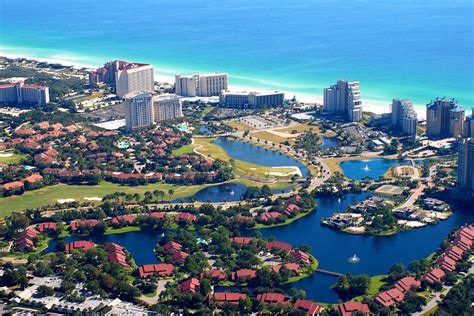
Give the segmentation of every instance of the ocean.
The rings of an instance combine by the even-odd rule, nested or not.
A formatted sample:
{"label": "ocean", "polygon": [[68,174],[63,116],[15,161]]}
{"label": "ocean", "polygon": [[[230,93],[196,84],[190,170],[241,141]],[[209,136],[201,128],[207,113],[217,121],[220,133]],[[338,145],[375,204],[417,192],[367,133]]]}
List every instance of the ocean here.
{"label": "ocean", "polygon": [[314,99],[322,95],[322,89],[341,78],[360,80],[363,98],[366,105],[382,107],[387,110],[392,98],[411,98],[420,110],[433,98],[447,96],[454,98],[466,108],[474,107],[474,58],[473,49],[474,5],[472,0],[419,1],[413,0],[355,0],[351,1],[329,0],[198,0],[177,0],[171,1],[149,0],[70,0],[1,0],[0,5],[0,54],[29,56],[86,65],[98,66],[111,59],[121,59],[154,64],[158,78],[171,78],[177,73],[220,71],[229,72],[231,86],[268,90],[278,90],[296,94],[297,98]]}

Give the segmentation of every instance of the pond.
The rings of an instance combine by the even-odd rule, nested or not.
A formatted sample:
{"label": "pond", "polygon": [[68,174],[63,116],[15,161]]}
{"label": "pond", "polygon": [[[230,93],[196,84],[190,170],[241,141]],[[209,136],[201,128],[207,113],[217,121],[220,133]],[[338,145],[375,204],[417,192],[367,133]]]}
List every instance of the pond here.
{"label": "pond", "polygon": [[309,169],[302,163],[279,152],[260,147],[253,144],[247,143],[240,141],[232,140],[225,138],[218,138],[212,143],[219,146],[223,149],[234,159],[269,167],[292,166],[300,167],[303,177],[308,177],[310,173]]}
{"label": "pond", "polygon": [[[162,230],[158,230],[154,231],[138,231],[119,234],[115,234],[99,236],[88,236],[84,237],[74,236],[69,236],[62,239],[67,243],[79,240],[88,240],[98,244],[103,244],[109,242],[116,243],[124,247],[132,254],[136,264],[141,265],[151,263],[158,263],[159,261],[155,256],[153,250],[160,239],[163,232]],[[47,253],[56,251],[56,246],[58,242],[58,239],[52,239],[49,243],[45,251]]]}
{"label": "pond", "polygon": [[[235,201],[239,201],[242,195],[245,191],[247,187],[246,185],[235,183],[225,183],[205,188],[199,191],[192,196],[178,199],[177,199],[172,202],[189,202],[193,200],[204,202],[216,202]],[[292,187],[289,185],[288,187],[281,189],[277,189],[271,191],[274,193],[285,193],[291,191]]]}
{"label": "pond", "polygon": [[[316,199],[317,203],[316,211],[309,215],[287,226],[259,230],[266,237],[274,236],[278,240],[288,242],[294,245],[309,244],[313,254],[319,261],[320,268],[342,273],[360,274],[365,273],[372,275],[386,274],[392,265],[399,262],[408,265],[411,261],[427,257],[436,250],[441,242],[448,234],[454,228],[474,221],[474,215],[467,210],[458,210],[447,220],[435,225],[430,225],[423,228],[400,232],[396,235],[387,237],[365,236],[347,234],[320,225],[321,218],[329,216],[335,212],[342,212],[351,204],[365,199],[371,195],[365,192],[359,194],[348,194],[340,199],[336,197]],[[337,281],[337,278],[323,274],[317,273],[310,277],[293,284],[292,286],[305,290],[309,298],[324,302],[333,303],[337,302],[337,295],[328,287]],[[360,262],[353,264],[347,260],[355,254],[360,258]]]}
{"label": "pond", "polygon": [[321,149],[330,148],[332,148],[338,146],[338,142],[336,137],[327,137],[323,136],[322,139]]}
{"label": "pond", "polygon": [[410,161],[402,160],[402,161],[395,159],[374,158],[376,159],[354,160],[350,160],[342,162],[340,166],[343,171],[346,178],[353,180],[362,180],[366,178],[377,180],[387,172],[392,166],[405,164],[404,165],[410,164]]}

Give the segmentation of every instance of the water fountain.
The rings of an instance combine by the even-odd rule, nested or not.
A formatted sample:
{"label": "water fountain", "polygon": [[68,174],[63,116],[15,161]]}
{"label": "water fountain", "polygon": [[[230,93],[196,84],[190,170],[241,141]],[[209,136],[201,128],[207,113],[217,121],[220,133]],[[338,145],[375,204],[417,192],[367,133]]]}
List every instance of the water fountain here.
{"label": "water fountain", "polygon": [[355,254],[347,260],[349,261],[347,262],[354,264],[358,263],[360,260],[360,258]]}
{"label": "water fountain", "polygon": [[366,166],[362,169],[367,172],[371,170],[368,165],[367,163]]}

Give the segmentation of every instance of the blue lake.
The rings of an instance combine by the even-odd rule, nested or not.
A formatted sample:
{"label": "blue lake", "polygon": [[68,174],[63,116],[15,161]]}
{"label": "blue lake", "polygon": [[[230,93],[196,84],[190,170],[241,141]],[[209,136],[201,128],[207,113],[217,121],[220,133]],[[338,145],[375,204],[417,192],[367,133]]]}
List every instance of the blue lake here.
{"label": "blue lake", "polygon": [[337,137],[324,137],[323,135],[322,140],[321,148],[330,148],[338,146],[338,142],[336,138]]}
{"label": "blue lake", "polygon": [[299,167],[304,177],[308,177],[310,173],[308,168],[304,164],[277,151],[274,151],[257,146],[252,144],[234,140],[230,140],[226,138],[218,138],[213,143],[221,147],[234,159],[256,164],[270,167],[287,166],[294,166]]}
{"label": "blue lake", "polygon": [[[284,241],[296,245],[307,244],[311,246],[312,253],[319,261],[319,267],[337,272],[357,274],[366,273],[370,275],[386,274],[392,265],[399,262],[408,265],[410,261],[426,257],[436,250],[441,242],[453,228],[458,227],[466,223],[474,223],[474,214],[468,210],[458,210],[447,220],[436,225],[432,225],[422,228],[401,232],[393,236],[383,237],[354,235],[343,233],[320,225],[321,218],[329,216],[335,212],[342,212],[351,204],[369,197],[370,193],[365,192],[360,194],[349,194],[339,199],[335,197],[327,198],[318,198],[315,212],[287,226],[259,230],[266,237],[274,236],[278,240]],[[317,273],[310,277],[293,284],[293,286],[305,290],[309,298],[315,299],[319,301],[333,303],[337,302],[337,295],[328,287],[338,279],[330,276]],[[349,263],[348,259],[355,254],[361,258],[360,262],[356,264]]]}
{"label": "blue lake", "polygon": [[340,166],[343,171],[345,176],[349,179],[356,180],[362,180],[366,178],[377,180],[394,165],[409,164],[409,161],[401,161],[396,159],[392,159],[374,158],[376,159],[356,160],[350,160],[342,162]]}

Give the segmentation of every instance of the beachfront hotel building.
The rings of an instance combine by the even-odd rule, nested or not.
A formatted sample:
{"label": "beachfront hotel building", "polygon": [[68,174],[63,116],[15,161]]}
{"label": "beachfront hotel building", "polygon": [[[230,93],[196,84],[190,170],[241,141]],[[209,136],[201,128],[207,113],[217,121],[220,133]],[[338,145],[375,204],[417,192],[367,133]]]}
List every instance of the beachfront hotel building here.
{"label": "beachfront hotel building", "polygon": [[95,73],[89,74],[89,84],[92,86],[96,86],[102,82],[113,87],[114,87],[116,95],[121,98],[127,94],[139,91],[147,91],[151,92],[154,91],[154,80],[153,67],[149,64],[134,63],[116,60],[108,62],[102,67],[97,69]]}
{"label": "beachfront hotel building", "polygon": [[351,122],[360,121],[362,120],[362,113],[363,109],[360,90],[360,85],[359,81],[338,80],[336,84],[324,89],[323,94],[324,101],[323,106],[324,110],[331,113],[340,113],[346,116]]}
{"label": "beachfront hotel building", "polygon": [[472,111],[472,113],[471,115],[467,115],[464,122],[463,131],[464,137],[474,137],[474,108],[470,110]]}
{"label": "beachfront hotel building", "polygon": [[175,94],[185,97],[197,97],[195,96],[203,97],[218,96],[222,90],[227,90],[228,86],[228,74],[224,73],[217,72],[215,73],[199,74],[187,76],[175,75]]}
{"label": "beachfront hotel building", "polygon": [[220,104],[230,107],[238,107],[255,108],[270,107],[283,106],[284,102],[285,94],[281,92],[276,91],[267,93],[249,92],[231,92],[222,90],[219,95],[219,100]]}
{"label": "beachfront hotel building", "polygon": [[408,99],[401,100],[399,99],[393,99],[391,106],[391,125],[400,130],[404,133],[408,135],[416,135],[418,122],[417,118],[417,114],[414,108],[412,101]]}
{"label": "beachfront hotel building", "polygon": [[466,189],[470,191],[474,191],[474,138],[467,138],[460,141],[458,147],[458,186],[461,188]]}
{"label": "beachfront hotel building", "polygon": [[133,129],[149,127],[154,124],[154,117],[153,96],[149,92],[143,91],[129,93],[124,96],[124,106],[126,121],[126,131],[132,131]]}
{"label": "beachfront hotel building", "polygon": [[0,103],[30,104],[41,105],[46,104],[50,102],[49,93],[49,87],[36,85],[25,84],[22,82],[18,82],[16,83],[6,84],[0,85]]}
{"label": "beachfront hotel building", "polygon": [[174,94],[164,94],[162,95],[154,95],[153,98],[154,116],[154,120],[156,123],[158,122],[176,119],[177,118],[183,117],[182,109],[182,105],[180,101],[180,97]]}
{"label": "beachfront hotel building", "polygon": [[445,98],[438,98],[426,105],[427,128],[426,135],[430,137],[442,138],[449,137],[454,137],[463,135],[464,117],[465,113],[463,108],[453,99],[443,97]]}

